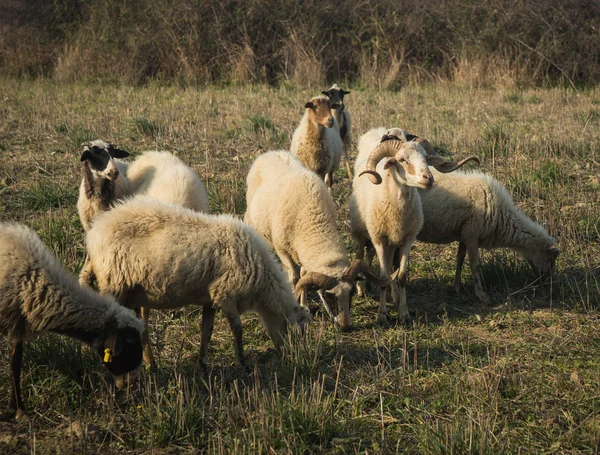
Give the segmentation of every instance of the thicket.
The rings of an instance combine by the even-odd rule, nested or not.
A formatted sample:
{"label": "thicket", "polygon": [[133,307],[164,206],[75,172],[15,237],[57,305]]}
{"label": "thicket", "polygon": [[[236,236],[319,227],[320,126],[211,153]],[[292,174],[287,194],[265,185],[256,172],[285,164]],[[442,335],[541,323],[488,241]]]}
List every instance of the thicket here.
{"label": "thicket", "polygon": [[48,76],[63,80],[95,79],[142,83],[155,79],[186,84],[255,82],[277,84],[284,82],[305,86],[335,81],[394,89],[409,82],[437,79],[458,79],[477,84],[509,81],[525,85],[562,84],[579,85],[596,83],[600,78],[600,2],[593,0],[342,0],[334,2],[319,0],[12,0],[0,7],[0,72],[19,76]]}

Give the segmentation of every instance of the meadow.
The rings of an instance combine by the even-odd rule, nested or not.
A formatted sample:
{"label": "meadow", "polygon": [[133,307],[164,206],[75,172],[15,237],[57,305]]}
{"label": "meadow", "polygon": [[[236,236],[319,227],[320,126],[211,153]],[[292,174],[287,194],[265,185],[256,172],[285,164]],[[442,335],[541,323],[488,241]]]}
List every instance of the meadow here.
{"label": "meadow", "polygon": [[[236,366],[232,338],[227,322],[217,314],[208,362],[210,374],[203,378],[193,359],[200,345],[200,309],[192,307],[151,315],[151,339],[158,369],[142,371],[139,385],[117,393],[95,355],[74,341],[50,335],[25,345],[23,393],[31,417],[26,423],[0,422],[0,453],[154,453],[343,454],[410,453],[451,454],[600,453],[600,175],[600,90],[518,88],[513,84],[482,86],[440,81],[389,91],[351,87],[345,103],[352,115],[354,140],[373,126],[400,126],[429,139],[441,155],[460,157],[473,154],[482,158],[481,169],[502,181],[520,208],[549,231],[561,251],[552,285],[540,285],[527,263],[506,249],[481,253],[483,280],[491,302],[483,305],[476,299],[468,267],[464,268],[465,293],[456,294],[452,285],[456,246],[413,245],[407,295],[411,323],[376,325],[377,293],[353,300],[352,311],[353,330],[343,334],[332,325],[324,311],[317,309],[305,338],[291,335],[282,359],[269,350],[271,343],[254,313],[243,316],[245,349],[254,373],[248,374]],[[282,84],[277,88],[260,85],[188,87],[151,83],[140,86],[99,83],[60,83],[46,79],[28,80],[0,77],[0,221],[15,220],[31,226],[71,272],[78,273],[84,258],[84,235],[75,207],[78,192],[80,143],[100,137],[135,155],[150,149],[170,150],[194,168],[208,188],[212,212],[243,215],[245,208],[245,177],[254,158],[268,150],[289,148],[291,135],[302,114],[304,103],[327,86],[304,90]],[[351,186],[343,167],[337,172],[334,190],[340,228],[351,256],[356,249],[349,235],[348,202]],[[9,342],[0,339],[0,408],[9,407]]]}

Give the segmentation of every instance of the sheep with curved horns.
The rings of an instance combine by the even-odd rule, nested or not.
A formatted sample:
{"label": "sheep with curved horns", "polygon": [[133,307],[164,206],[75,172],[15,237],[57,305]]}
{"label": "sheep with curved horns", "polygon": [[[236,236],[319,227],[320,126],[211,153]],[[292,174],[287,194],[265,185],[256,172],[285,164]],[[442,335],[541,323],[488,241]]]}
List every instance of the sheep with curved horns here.
{"label": "sheep with curved horns", "polygon": [[344,96],[350,94],[351,92],[342,89],[336,83],[327,91],[323,91],[322,94],[327,95],[333,105],[337,104],[338,108],[332,108],[331,112],[338,124],[340,136],[343,143],[343,159],[349,177],[352,181],[353,177],[348,156],[348,151],[351,145],[352,140],[351,127],[351,119],[349,111],[346,108],[344,101]]}
{"label": "sheep with curved horns", "polygon": [[344,147],[339,132],[339,125],[330,111],[339,107],[338,103],[331,103],[328,96],[321,95],[313,98],[305,104],[306,111],[299,125],[293,133],[290,151],[300,160],[305,167],[313,171],[324,180],[330,192],[333,184],[333,174],[339,166]]}
{"label": "sheep with curved horns", "polygon": [[116,377],[138,368],[142,358],[141,335],[144,327],[142,322],[130,311],[120,306],[110,297],[100,295],[86,287],[82,287],[71,273],[64,269],[56,258],[44,245],[32,230],[24,226],[12,223],[0,223],[0,333],[7,335],[12,344],[11,369],[12,387],[9,407],[16,412],[17,421],[26,415],[21,393],[20,379],[22,366],[23,342],[49,332],[53,332],[76,339],[90,346],[99,354],[108,370]]}
{"label": "sheep with curved horns", "polygon": [[506,189],[495,179],[488,175],[478,172],[465,173],[459,172],[449,175],[433,172],[436,184],[432,189],[421,193],[422,204],[424,216],[424,225],[417,237],[418,240],[429,243],[442,244],[459,241],[454,285],[458,293],[461,288],[461,270],[467,253],[477,296],[482,302],[487,302],[489,298],[483,287],[480,275],[480,266],[478,249],[510,248],[525,258],[536,272],[540,273],[547,279],[553,275],[559,251],[553,238],[548,235],[544,228],[528,217],[515,205]]}
{"label": "sheep with curved horns", "polygon": [[203,368],[212,332],[216,309],[221,309],[228,320],[234,336],[237,359],[241,365],[245,365],[240,314],[249,311],[257,311],[277,350],[282,345],[289,323],[303,325],[309,322],[309,314],[299,306],[284,272],[265,242],[255,231],[232,216],[204,214],[143,196],[136,196],[97,218],[88,234],[86,246],[96,275],[100,292],[113,294],[122,305],[131,308],[171,309],[193,304],[202,306],[202,333],[199,362]]}
{"label": "sheep with curved horns", "polygon": [[[350,303],[354,280],[362,273],[378,286],[388,285],[388,281],[376,278],[363,261],[357,260],[350,262],[341,236],[336,225],[336,207],[322,180],[303,166],[297,158],[285,151],[272,151],[259,156],[252,165],[247,178],[247,209],[244,220],[258,231],[272,246],[286,268],[303,306],[306,306],[306,290],[315,286],[329,316],[345,330],[350,328]],[[327,301],[331,295],[334,299],[334,306]],[[300,267],[306,272],[301,278]],[[332,306],[338,311],[337,317]]]}
{"label": "sheep with curved horns", "polygon": [[[449,163],[439,156],[427,155],[420,143],[412,141],[406,142],[397,139],[396,135],[389,135],[385,128],[378,128],[369,131],[360,138],[350,205],[351,232],[357,243],[357,258],[362,259],[367,241],[371,242],[377,254],[380,265],[380,277],[389,279],[392,275],[394,253],[398,250],[401,260],[399,267],[391,281],[392,297],[398,308],[399,320],[407,320],[409,316],[406,300],[406,274],[410,249],[423,225],[423,214],[420,195],[416,188],[431,188],[434,182],[429,166],[437,166],[450,172],[469,160],[464,160],[460,163]],[[387,322],[387,288],[381,288],[380,293],[380,302],[378,312],[378,322],[383,323]],[[399,290],[395,280],[396,275],[400,286]],[[360,177],[366,174],[370,179]]]}

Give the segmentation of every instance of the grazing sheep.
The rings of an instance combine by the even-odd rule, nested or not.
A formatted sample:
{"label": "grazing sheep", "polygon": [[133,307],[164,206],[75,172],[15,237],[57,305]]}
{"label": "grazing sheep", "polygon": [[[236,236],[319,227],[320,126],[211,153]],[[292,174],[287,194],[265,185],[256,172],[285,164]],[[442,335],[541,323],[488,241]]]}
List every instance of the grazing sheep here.
{"label": "grazing sheep", "polygon": [[[244,219],[260,233],[270,243],[285,266],[298,294],[302,294],[302,305],[306,305],[305,291],[312,286],[319,288],[319,295],[329,315],[344,329],[350,329],[350,302],[353,282],[361,271],[370,280],[380,286],[387,285],[387,281],[380,280],[373,276],[362,261],[350,262],[341,236],[336,226],[336,207],[323,182],[315,174],[304,167],[296,157],[284,151],[267,152],[257,158],[250,169],[247,179],[247,210]],[[339,314],[335,316],[325,296],[324,291],[335,298],[336,307]],[[299,267],[308,273],[300,278]]]}
{"label": "grazing sheep", "polygon": [[324,180],[330,192],[333,184],[333,174],[339,166],[343,150],[343,144],[339,132],[339,127],[330,110],[340,107],[336,102],[332,104],[327,96],[322,95],[313,98],[305,104],[306,111],[299,125],[293,133],[290,152],[297,156],[304,166],[313,171]]}
{"label": "grazing sheep", "polygon": [[[406,320],[409,316],[406,300],[406,273],[410,249],[423,225],[423,213],[418,188],[431,188],[434,181],[428,165],[449,167],[443,158],[433,155],[428,155],[418,142],[397,140],[397,136],[388,136],[385,128],[377,128],[365,133],[359,141],[352,195],[350,201],[350,210],[351,232],[357,243],[357,258],[362,259],[367,241],[371,242],[377,254],[380,265],[380,277],[389,278],[392,274],[394,253],[398,250],[401,260],[398,272],[399,290],[394,279],[391,282],[393,300],[398,306],[399,320]],[[387,322],[387,287],[380,290],[380,302],[378,312],[378,322],[383,323]],[[365,173],[370,179],[361,177]]]}
{"label": "grazing sheep", "polygon": [[82,181],[80,187],[77,208],[82,225],[85,231],[89,230],[93,218],[99,213],[109,209],[113,202],[129,194],[129,183],[126,175],[128,163],[113,159],[129,157],[129,152],[115,148],[111,143],[98,140],[81,144],[84,148],[81,158]]}
{"label": "grazing sheep", "polygon": [[308,314],[299,306],[283,271],[266,244],[253,230],[232,216],[203,214],[143,196],[136,197],[97,217],[87,237],[86,248],[96,275],[100,292],[113,294],[122,305],[135,309],[139,308],[172,309],[191,304],[202,305],[202,335],[199,362],[206,369],[204,360],[207,353],[216,309],[220,308],[228,320],[235,338],[237,360],[244,365],[240,314],[250,310],[257,312],[277,349],[282,345],[288,323],[303,324],[308,323]]}
{"label": "grazing sheep", "polygon": [[348,156],[348,151],[351,145],[352,138],[351,129],[351,120],[350,115],[344,103],[344,96],[350,94],[351,92],[343,90],[336,83],[327,91],[323,91],[322,94],[328,96],[332,104],[337,104],[340,106],[331,110],[333,116],[338,123],[340,135],[343,143],[343,160],[345,163],[349,178],[353,179]]}
{"label": "grazing sheep", "polygon": [[523,256],[537,272],[549,278],[554,272],[556,259],[559,253],[554,241],[540,225],[529,218],[515,206],[507,190],[496,180],[490,176],[479,172],[464,173],[460,172],[446,175],[433,171],[436,184],[431,190],[420,192],[424,216],[424,225],[417,237],[418,240],[429,243],[442,244],[459,241],[454,287],[459,291],[461,287],[461,269],[467,252],[477,297],[485,303],[489,300],[481,281],[478,249],[509,248]]}
{"label": "grazing sheep", "polygon": [[62,267],[57,259],[44,245],[32,230],[24,226],[11,223],[0,223],[0,333],[7,335],[12,344],[11,370],[12,388],[9,407],[16,412],[17,421],[26,414],[21,394],[20,380],[22,365],[23,342],[47,332],[53,332],[74,338],[89,345],[103,358],[105,365],[112,374],[119,376],[138,368],[142,358],[141,335],[144,325],[132,312],[120,306],[111,298],[99,295],[90,289],[79,285],[74,276]]}

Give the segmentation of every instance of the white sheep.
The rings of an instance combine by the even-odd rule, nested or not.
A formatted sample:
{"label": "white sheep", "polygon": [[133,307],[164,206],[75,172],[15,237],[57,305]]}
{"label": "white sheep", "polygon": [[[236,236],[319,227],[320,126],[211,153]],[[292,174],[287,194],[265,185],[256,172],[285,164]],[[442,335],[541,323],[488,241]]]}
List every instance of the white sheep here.
{"label": "white sheep", "polygon": [[[394,254],[398,250],[401,260],[397,273],[400,288],[398,289],[395,279],[391,281],[393,301],[397,304],[399,320],[406,320],[409,316],[406,300],[406,274],[410,249],[423,225],[423,213],[418,188],[431,188],[434,180],[428,165],[451,168],[443,158],[433,155],[428,155],[418,142],[399,140],[397,136],[389,136],[386,128],[377,128],[365,133],[359,140],[352,195],[350,201],[350,218],[352,235],[357,243],[357,258],[362,259],[367,241],[371,242],[379,258],[381,278],[388,278],[392,275]],[[387,322],[387,287],[380,290],[380,302],[378,312],[378,322],[383,323]],[[369,178],[361,177],[365,173]]]}
{"label": "white sheep", "polygon": [[[305,168],[297,158],[285,151],[273,151],[259,156],[252,165],[247,178],[247,209],[244,220],[258,231],[272,246],[287,270],[297,294],[302,294],[302,305],[306,305],[305,292],[311,285],[318,288],[320,297],[329,315],[344,329],[350,329],[350,302],[353,282],[361,271],[370,280],[379,285],[387,285],[387,281],[380,280],[371,274],[363,261],[355,261],[351,264],[341,236],[336,225],[336,207],[322,180],[314,173]],[[335,298],[335,306],[339,314],[335,316],[325,296],[330,295]],[[308,273],[300,278],[300,267]]]}
{"label": "white sheep", "polygon": [[433,171],[436,186],[429,190],[421,192],[422,205],[424,214],[424,226],[416,238],[420,241],[437,244],[443,244],[459,241],[454,286],[458,292],[461,288],[461,269],[467,252],[477,297],[484,302],[489,300],[481,281],[478,249],[509,248],[523,256],[537,272],[549,277],[554,273],[556,259],[559,253],[554,241],[540,225],[529,218],[515,206],[507,190],[496,180],[490,176],[479,172],[444,174]]}
{"label": "white sheep", "polygon": [[240,364],[244,365],[240,314],[250,310],[257,312],[277,349],[281,346],[289,323],[302,325],[308,322],[308,313],[298,305],[285,274],[266,244],[256,232],[234,217],[226,215],[208,215],[143,196],[136,196],[97,217],[87,237],[86,247],[97,281],[100,292],[113,294],[122,305],[131,308],[173,309],[192,304],[203,306],[202,335],[199,362],[204,367],[216,309],[220,308],[228,320],[235,338],[237,358]]}
{"label": "white sheep", "polygon": [[350,113],[346,108],[344,101],[344,96],[350,94],[351,92],[343,90],[336,83],[327,91],[323,91],[322,94],[328,96],[333,106],[337,103],[338,107],[332,108],[331,112],[338,124],[340,136],[343,143],[343,160],[346,166],[349,177],[352,181],[353,177],[348,156],[348,152],[352,142],[351,121]]}
{"label": "white sheep", "polygon": [[12,223],[0,223],[0,333],[7,335],[12,344],[11,370],[12,386],[10,401],[10,408],[15,411],[17,420],[21,419],[26,413],[21,394],[20,380],[22,365],[23,342],[48,332],[52,332],[74,338],[92,347],[103,359],[105,365],[112,374],[119,376],[138,368],[142,358],[141,335],[145,325],[130,311],[120,306],[112,298],[100,295],[86,287],[82,287],[71,273],[64,269],[56,258],[44,245],[32,230],[24,226]]}
{"label": "white sheep", "polygon": [[128,164],[115,158],[123,158],[130,156],[128,152],[116,148],[110,143],[99,140],[81,144],[84,148],[80,159],[81,163],[82,177],[77,205],[80,220],[85,231],[89,230],[93,218],[99,213],[109,209],[113,202],[129,194],[129,183],[126,175]]}
{"label": "white sheep", "polygon": [[339,107],[337,103],[332,104],[327,96],[322,95],[313,98],[305,104],[305,113],[293,134],[290,151],[297,156],[304,166],[313,171],[324,180],[330,192],[333,184],[333,174],[339,166],[344,148],[339,132],[339,126],[330,111]]}

